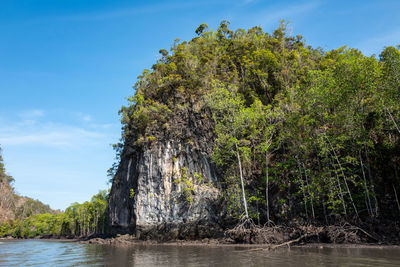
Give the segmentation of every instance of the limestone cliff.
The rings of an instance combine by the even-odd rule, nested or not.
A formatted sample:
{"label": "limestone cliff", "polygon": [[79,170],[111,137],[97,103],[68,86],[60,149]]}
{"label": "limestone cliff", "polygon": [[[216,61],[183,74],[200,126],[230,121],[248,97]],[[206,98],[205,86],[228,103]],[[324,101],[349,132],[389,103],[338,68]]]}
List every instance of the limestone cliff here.
{"label": "limestone cliff", "polygon": [[135,94],[128,98],[128,105],[121,108],[122,136],[117,152],[122,157],[114,178],[109,202],[112,225],[119,230],[151,234],[164,231],[172,237],[185,237],[185,233],[206,234],[198,230],[200,225],[222,225],[224,229],[229,229],[228,221],[251,220],[258,225],[301,223],[335,224],[341,220],[354,223],[374,221],[381,218],[397,221],[400,208],[398,195],[400,154],[398,88],[391,82],[398,74],[392,62],[400,62],[400,52],[393,47],[384,50],[379,60],[365,56],[355,49],[341,49],[325,52],[307,45],[300,36],[289,35],[283,22],[271,35],[260,28],[229,30],[229,22],[223,21],[216,31],[209,30],[204,23],[196,29],[197,36],[189,41],[175,42],[169,51],[160,49],[161,56],[150,69],[145,69],[134,86]]}
{"label": "limestone cliff", "polygon": [[208,157],[200,151],[194,150],[188,145],[167,141],[142,151],[133,151],[125,154],[122,161],[110,195],[110,202],[111,220],[112,226],[139,231],[147,231],[167,224],[180,227],[186,223],[192,223],[196,224],[202,221],[209,223],[218,220],[219,183],[214,171],[210,164]]}
{"label": "limestone cliff", "polygon": [[135,233],[142,236],[151,237],[162,233],[162,238],[190,238],[213,236],[219,232],[218,226],[221,210],[221,182],[217,176],[216,169],[209,156],[212,150],[213,136],[211,121],[202,113],[193,112],[191,104],[187,109],[172,116],[167,129],[152,132],[153,140],[138,146],[137,137],[132,137],[125,145],[117,172],[113,180],[109,203],[111,224],[114,230],[125,232]]}

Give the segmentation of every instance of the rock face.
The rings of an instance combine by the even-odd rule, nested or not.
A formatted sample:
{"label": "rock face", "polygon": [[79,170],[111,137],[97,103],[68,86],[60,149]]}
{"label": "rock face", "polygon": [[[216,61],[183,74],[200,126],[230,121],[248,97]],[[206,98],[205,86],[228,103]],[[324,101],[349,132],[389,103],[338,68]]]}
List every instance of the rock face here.
{"label": "rock face", "polygon": [[134,147],[125,147],[118,170],[114,178],[109,202],[111,225],[116,232],[123,232],[134,233],[143,238],[160,238],[164,239],[208,237],[217,235],[219,231],[218,221],[220,217],[220,199],[221,185],[207,153],[198,147],[194,149],[193,145],[170,141],[157,142],[141,148]]}
{"label": "rock face", "polygon": [[12,220],[15,218],[15,207],[17,202],[17,198],[11,186],[4,180],[0,179],[0,222]]}
{"label": "rock face", "polygon": [[14,192],[14,190],[8,181],[0,178],[0,222],[11,222],[17,219],[24,219],[29,216],[44,213],[52,213],[56,212],[49,207],[49,206],[44,204],[37,200],[32,199],[27,197],[20,196]]}

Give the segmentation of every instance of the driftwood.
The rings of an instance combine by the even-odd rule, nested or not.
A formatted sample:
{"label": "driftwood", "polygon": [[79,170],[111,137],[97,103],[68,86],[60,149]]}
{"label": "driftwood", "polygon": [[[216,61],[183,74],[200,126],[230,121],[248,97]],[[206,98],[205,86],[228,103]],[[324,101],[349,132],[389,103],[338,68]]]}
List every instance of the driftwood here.
{"label": "driftwood", "polygon": [[363,229],[359,227],[351,225],[350,224],[348,229],[351,230],[357,230],[362,232],[369,237],[375,240],[376,241],[380,242],[381,240],[381,238],[379,237],[374,237],[374,236]]}
{"label": "driftwood", "polygon": [[267,250],[271,250],[286,246],[290,247],[293,244],[299,242],[304,239],[308,237],[317,235],[317,233],[311,235],[307,234],[303,235],[293,240],[290,240],[277,245],[270,245],[266,247],[260,248],[251,249],[242,251],[240,252],[247,252],[258,251]]}
{"label": "driftwood", "polygon": [[318,234],[316,233],[311,235],[307,234],[303,235],[296,239],[285,242],[278,245],[275,245],[270,248],[271,249],[275,249],[281,247],[287,246],[289,247],[294,243],[296,243],[308,237],[312,236],[316,236]]}

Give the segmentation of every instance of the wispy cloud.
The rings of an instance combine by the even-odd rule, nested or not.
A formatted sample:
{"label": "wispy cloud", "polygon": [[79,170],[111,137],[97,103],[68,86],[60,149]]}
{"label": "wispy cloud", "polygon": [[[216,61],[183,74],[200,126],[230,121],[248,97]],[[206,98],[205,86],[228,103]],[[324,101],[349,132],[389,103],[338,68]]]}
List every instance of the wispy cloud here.
{"label": "wispy cloud", "polygon": [[92,120],[92,119],[91,115],[80,112],[76,112],[74,113],[77,118],[81,121],[88,122]]}
{"label": "wispy cloud", "polygon": [[[113,162],[114,152],[109,144],[117,142],[120,136],[120,125],[116,123],[109,123],[100,121],[94,115],[81,112],[60,109],[52,110],[33,109],[7,114],[0,114],[0,143],[6,163],[7,171],[16,178],[15,186],[20,193],[50,204],[54,208],[65,209],[71,202],[88,200],[97,190],[106,187],[106,171]],[[60,194],[64,197],[54,197]]]}
{"label": "wispy cloud", "polygon": [[62,21],[95,21],[127,17],[135,15],[148,14],[152,14],[162,12],[166,12],[170,10],[178,10],[189,9],[197,7],[206,5],[207,3],[200,1],[189,1],[184,3],[180,2],[171,2],[151,4],[139,5],[134,6],[103,11],[96,10],[96,11],[77,14],[69,15],[61,15],[48,17],[47,19]]}
{"label": "wispy cloud", "polygon": [[42,110],[30,110],[28,111],[24,111],[19,114],[19,120],[11,121],[12,120],[5,121],[3,120],[0,126],[0,144],[4,146],[21,146],[25,145],[34,146],[61,147],[78,148],[101,142],[110,143],[106,140],[110,138],[110,128],[109,124],[93,124],[95,123],[86,124],[88,122],[92,121],[92,117],[87,114],[76,112],[77,120],[85,122],[84,126],[80,126],[79,123],[63,123],[50,121],[42,118],[42,120],[37,120],[37,118],[44,116],[45,112]]}
{"label": "wispy cloud", "polygon": [[19,112],[19,116],[23,119],[35,119],[41,117],[42,117],[46,114],[45,113],[43,110],[39,109],[33,109],[31,110],[27,110],[20,113]]}
{"label": "wispy cloud", "polygon": [[258,2],[258,0],[244,0],[240,3],[242,6]]}
{"label": "wispy cloud", "polygon": [[[267,26],[273,23],[277,22],[281,19],[289,19],[298,16],[303,16],[320,6],[323,2],[316,0],[318,1],[305,2],[296,4],[288,5],[280,5],[280,4],[267,7],[252,13],[246,13],[246,20],[249,24],[254,25]],[[237,14],[237,19],[244,20],[243,16],[241,14]]]}
{"label": "wispy cloud", "polygon": [[377,54],[379,54],[385,46],[392,46],[399,45],[400,43],[400,28],[397,29],[380,35],[379,35],[366,39],[355,45],[355,47],[359,47],[359,49],[368,55]]}
{"label": "wispy cloud", "polygon": [[61,146],[65,146],[69,147],[78,146],[84,143],[88,144],[103,137],[102,133],[93,132],[80,128],[71,126],[41,125],[32,129],[32,128],[27,131],[25,129],[19,128],[9,131],[8,129],[0,128],[0,144],[7,146],[20,145],[29,145],[52,146],[60,147]]}

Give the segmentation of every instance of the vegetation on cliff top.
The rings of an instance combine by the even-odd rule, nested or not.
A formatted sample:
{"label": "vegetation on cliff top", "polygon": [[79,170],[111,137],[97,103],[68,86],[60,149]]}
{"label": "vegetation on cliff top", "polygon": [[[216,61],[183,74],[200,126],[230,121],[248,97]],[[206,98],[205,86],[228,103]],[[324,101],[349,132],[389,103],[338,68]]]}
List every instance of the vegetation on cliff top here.
{"label": "vegetation on cliff top", "polygon": [[187,144],[194,144],[196,137],[185,132],[180,122],[185,114],[198,114],[199,118],[210,121],[213,133],[211,157],[223,178],[224,194],[228,210],[233,217],[254,217],[259,223],[293,221],[318,221],[329,224],[341,219],[357,221],[368,221],[380,218],[393,219],[399,217],[400,209],[397,193],[400,188],[400,54],[399,47],[386,47],[377,58],[373,56],[367,57],[356,49],[344,47],[329,51],[309,47],[300,35],[294,36],[288,34],[284,21],[272,34],[266,33],[259,27],[232,31],[229,27],[229,22],[223,21],[215,32],[204,23],[196,29],[197,36],[188,42],[176,40],[170,51],[160,49],[160,59],[149,69],[144,70],[134,87],[135,95],[129,98],[129,104],[121,109],[123,128],[121,143],[115,146],[120,154],[124,145],[150,146],[167,138],[173,138]]}

